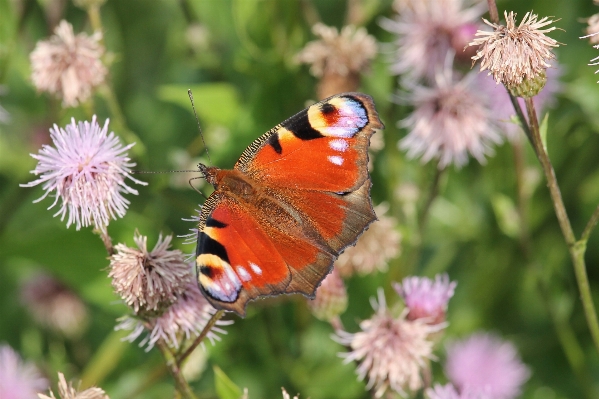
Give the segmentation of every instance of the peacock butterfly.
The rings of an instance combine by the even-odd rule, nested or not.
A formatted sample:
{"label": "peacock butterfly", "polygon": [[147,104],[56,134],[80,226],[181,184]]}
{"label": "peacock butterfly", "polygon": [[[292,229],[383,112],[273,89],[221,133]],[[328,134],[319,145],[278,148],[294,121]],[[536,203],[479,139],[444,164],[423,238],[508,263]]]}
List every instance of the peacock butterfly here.
{"label": "peacock butterfly", "polygon": [[371,183],[367,168],[370,137],[376,129],[383,128],[371,97],[361,93],[344,93],[333,96],[311,106],[273,128],[257,139],[244,151],[231,171],[199,164],[200,171],[215,190],[204,203],[199,220],[196,259],[198,281],[202,292],[214,307],[235,312],[243,318],[247,302],[260,297],[285,293],[301,293],[312,298],[320,283],[332,269],[334,261],[346,247],[353,245],[369,224],[376,220],[370,196]]}

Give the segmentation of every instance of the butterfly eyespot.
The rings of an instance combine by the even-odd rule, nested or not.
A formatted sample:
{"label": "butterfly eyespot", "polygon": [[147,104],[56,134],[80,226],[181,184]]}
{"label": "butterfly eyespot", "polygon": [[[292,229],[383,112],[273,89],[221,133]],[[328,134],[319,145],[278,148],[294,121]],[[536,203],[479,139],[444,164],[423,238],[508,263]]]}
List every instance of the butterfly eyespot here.
{"label": "butterfly eyespot", "polygon": [[228,262],[217,256],[212,254],[202,254],[197,257],[196,261],[200,272],[198,278],[201,287],[208,295],[217,300],[224,302],[233,302],[237,300],[239,292],[241,288],[241,282],[231,267]]}
{"label": "butterfly eyespot", "polygon": [[328,156],[327,159],[332,163],[338,166],[340,166],[342,165],[344,161],[343,157],[339,156]]}

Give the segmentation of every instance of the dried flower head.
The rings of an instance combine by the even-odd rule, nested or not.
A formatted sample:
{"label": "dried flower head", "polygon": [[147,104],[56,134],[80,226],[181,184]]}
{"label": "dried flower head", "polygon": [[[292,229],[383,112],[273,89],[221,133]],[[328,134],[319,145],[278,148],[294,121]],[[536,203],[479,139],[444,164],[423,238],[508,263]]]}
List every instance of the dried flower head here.
{"label": "dried flower head", "polygon": [[34,364],[23,361],[18,354],[8,345],[2,344],[0,347],[0,398],[19,399],[27,399],[34,398],[37,392],[42,391],[48,388],[48,382],[42,376],[37,368]]}
{"label": "dried flower head", "polygon": [[[58,391],[60,399],[110,399],[101,388],[96,387],[92,387],[79,392],[72,385],[72,383],[67,383],[64,374],[59,372],[58,375],[59,380],[58,383]],[[53,392],[50,390],[50,396],[38,394],[39,399],[56,399]]]}
{"label": "dried flower head", "polygon": [[306,300],[313,315],[321,320],[330,321],[337,316],[341,314],[346,310],[348,300],[346,288],[337,268],[334,268],[332,272],[325,278],[317,289],[315,298],[312,300]]}
{"label": "dried flower head", "polygon": [[382,203],[374,207],[374,209],[379,221],[372,223],[369,227],[359,238],[355,246],[347,248],[339,257],[335,263],[335,266],[338,270],[341,276],[350,276],[355,272],[362,275],[369,274],[377,271],[385,271],[387,268],[387,261],[397,256],[400,250],[401,235],[397,228],[397,220],[393,217],[384,215],[388,209],[388,204]]}
{"label": "dried flower head", "polygon": [[[150,350],[158,340],[164,340],[170,347],[178,348],[183,339],[189,340],[198,337],[216,311],[205,298],[200,291],[197,282],[193,281],[186,286],[184,291],[178,295],[177,299],[161,316],[148,320],[145,326],[142,321],[131,317],[124,317],[116,327],[117,330],[133,330],[126,338],[130,342],[136,340],[148,328],[149,334],[140,342],[140,346],[146,346],[146,351]],[[219,327],[232,324],[231,320],[218,320],[208,333],[207,337],[213,344],[220,339],[219,333],[226,335],[226,331]]]}
{"label": "dried flower head", "polygon": [[407,151],[408,158],[421,157],[422,163],[427,162],[434,158],[439,159],[438,168],[442,169],[451,164],[460,167],[467,163],[469,153],[481,163],[485,163],[485,155],[492,153],[491,144],[502,142],[496,126],[490,118],[490,112],[483,98],[473,85],[475,75],[471,74],[457,81],[451,68],[446,68],[436,75],[434,88],[415,84],[407,98],[409,103],[413,104],[415,108],[411,115],[399,123],[410,132],[399,143],[399,148]]}
{"label": "dried flower head", "polygon": [[445,367],[446,374],[450,380],[460,391],[467,389],[474,393],[483,393],[491,399],[514,399],[520,394],[522,384],[530,377],[530,371],[521,361],[516,348],[512,343],[503,340],[493,335],[485,333],[476,333],[461,341],[455,342],[447,347],[447,361]]}
{"label": "dried flower head", "polygon": [[473,62],[481,58],[480,71],[488,70],[497,82],[505,85],[510,88],[520,85],[525,80],[533,80],[550,66],[549,61],[555,58],[552,48],[560,46],[558,42],[545,34],[558,28],[554,27],[542,29],[555,21],[545,17],[539,20],[537,15],[528,12],[517,27],[515,19],[516,13],[504,13],[506,20],[506,26],[492,23],[486,20],[483,21],[494,29],[490,32],[481,30],[476,33],[477,38],[472,41],[468,46],[479,46],[476,55],[472,57]]}
{"label": "dried flower head", "polygon": [[112,279],[112,285],[116,292],[133,310],[135,314],[144,315],[160,314],[171,304],[177,300],[177,296],[184,292],[189,282],[193,281],[193,275],[191,267],[185,260],[181,251],[168,249],[173,236],[166,236],[163,241],[161,233],[152,251],[147,250],[147,237],[141,235],[136,230],[134,238],[137,248],[130,248],[123,244],[115,245],[115,254],[110,257],[110,270],[109,275]]}
{"label": "dried flower head", "polygon": [[343,331],[338,331],[334,339],[340,343],[350,347],[353,351],[340,355],[345,358],[345,363],[355,361],[359,363],[356,371],[361,380],[368,376],[368,381],[366,389],[375,389],[375,397],[382,397],[388,388],[404,395],[407,390],[414,391],[421,389],[423,385],[422,372],[427,366],[428,360],[434,359],[432,352],[434,344],[428,337],[444,328],[445,324],[430,325],[420,320],[407,320],[405,311],[397,318],[393,316],[387,307],[382,289],[378,293],[378,304],[373,298],[372,303],[375,313],[371,318],[360,323],[361,331],[353,334]]}
{"label": "dried flower head", "polygon": [[321,99],[340,92],[353,91],[357,90],[360,80],[360,74],[366,70],[377,53],[377,47],[375,38],[367,33],[366,29],[349,26],[343,27],[340,33],[336,28],[327,26],[321,23],[316,23],[312,29],[313,33],[321,39],[308,43],[305,47],[296,57],[297,62],[311,65],[310,71],[315,76],[321,79],[318,90],[318,95]]}
{"label": "dried flower head", "polygon": [[425,392],[427,398],[430,399],[493,399],[482,392],[474,392],[468,389],[461,390],[460,393],[452,384],[447,384],[443,386],[439,384],[435,384],[434,388],[427,388]]}
{"label": "dried flower head", "polygon": [[20,186],[25,187],[32,187],[43,183],[44,195],[34,202],[38,202],[50,195],[55,196],[55,201],[48,209],[53,207],[61,200],[61,207],[54,216],[60,215],[62,221],[68,212],[67,228],[74,223],[78,229],[92,225],[104,231],[111,218],[124,217],[129,203],[123,196],[124,193],[137,194],[138,192],[125,184],[125,178],[138,184],[145,185],[148,184],[133,178],[130,173],[135,163],[132,163],[126,153],[134,144],[123,147],[113,132],[108,134],[108,119],[101,129],[94,116],[91,122],[80,122],[76,124],[74,119],[64,130],[56,125],[49,130],[55,148],[44,144],[38,154],[30,154],[39,162],[31,173],[41,176],[35,181]]}
{"label": "dried flower head", "polygon": [[38,91],[47,91],[63,99],[63,106],[68,107],[76,106],[80,102],[86,101],[90,96],[93,88],[104,82],[107,70],[100,60],[105,48],[101,45],[102,34],[97,32],[91,36],[81,33],[75,36],[72,25],[63,20],[54,30],[54,34],[49,40],[39,41],[30,56],[32,67],[32,81]]}
{"label": "dried flower head", "polygon": [[80,298],[62,282],[51,276],[43,273],[38,273],[26,281],[21,288],[21,294],[22,300],[26,307],[38,323],[70,338],[78,336],[84,331],[88,324],[88,314],[86,306]]}
{"label": "dried flower head", "polygon": [[428,0],[406,1],[398,1],[394,4],[398,14],[394,20],[384,19],[380,22],[383,28],[397,35],[395,43],[397,48],[396,56],[391,66],[392,73],[404,75],[405,78],[411,81],[416,81],[422,78],[434,79],[437,69],[444,64],[447,54],[451,51],[455,44],[462,43],[465,35],[471,30],[463,28],[473,25],[485,9],[480,1],[458,0]]}
{"label": "dried flower head", "polygon": [[449,278],[447,274],[441,275],[436,275],[434,281],[425,277],[410,277],[404,278],[401,284],[395,283],[394,288],[403,299],[409,311],[407,316],[408,320],[421,319],[431,324],[436,324],[444,321],[449,300],[453,295],[457,282],[450,282]]}

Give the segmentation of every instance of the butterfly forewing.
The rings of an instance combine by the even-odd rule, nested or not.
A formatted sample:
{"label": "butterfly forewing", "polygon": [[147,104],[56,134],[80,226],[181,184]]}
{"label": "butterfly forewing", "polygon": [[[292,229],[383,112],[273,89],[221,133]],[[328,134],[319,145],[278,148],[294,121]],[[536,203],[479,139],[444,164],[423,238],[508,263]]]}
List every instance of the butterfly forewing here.
{"label": "butterfly forewing", "polygon": [[200,219],[197,254],[198,278],[203,292],[214,306],[244,314],[246,303],[256,297],[297,292],[311,297],[320,283],[329,272],[336,257],[349,245],[353,245],[358,237],[376,217],[370,199],[370,181],[367,168],[369,139],[375,129],[383,128],[370,97],[359,93],[346,93],[331,97],[302,111],[271,130],[252,143],[244,152],[232,171],[210,168],[208,174],[216,189],[204,205]]}

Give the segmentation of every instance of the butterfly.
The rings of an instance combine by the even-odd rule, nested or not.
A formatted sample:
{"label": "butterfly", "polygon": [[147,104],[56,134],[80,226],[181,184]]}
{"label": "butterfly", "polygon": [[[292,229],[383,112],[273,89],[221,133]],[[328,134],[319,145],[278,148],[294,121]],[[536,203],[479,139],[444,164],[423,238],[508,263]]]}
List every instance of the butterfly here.
{"label": "butterfly", "polygon": [[358,238],[376,218],[370,196],[371,183],[367,167],[370,137],[376,130],[383,128],[371,97],[361,93],[342,93],[314,104],[273,128],[250,144],[230,171],[200,164],[199,168],[204,178],[216,188],[203,205],[199,219],[196,255],[196,270],[200,288],[207,300],[216,308],[235,312],[244,318],[247,302],[257,298],[280,294],[300,293],[313,298],[320,283],[331,271],[335,260],[346,247],[354,244]]}

